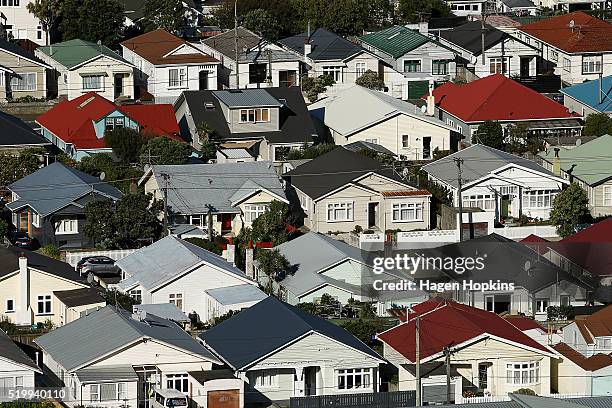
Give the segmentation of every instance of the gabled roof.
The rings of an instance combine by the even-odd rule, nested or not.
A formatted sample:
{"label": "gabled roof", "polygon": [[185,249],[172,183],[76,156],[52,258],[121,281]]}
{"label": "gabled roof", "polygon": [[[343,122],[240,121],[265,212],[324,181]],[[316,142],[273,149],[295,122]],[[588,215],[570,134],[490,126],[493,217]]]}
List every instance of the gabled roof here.
{"label": "gabled roof", "polygon": [[387,344],[402,355],[409,361],[415,362],[415,325],[416,315],[420,315],[420,333],[421,337],[420,354],[422,361],[440,354],[446,346],[456,348],[480,339],[495,338],[501,341],[513,344],[520,348],[529,349],[535,352],[547,355],[553,354],[550,350],[529,337],[497,314],[448,300],[440,299],[432,299],[413,307],[415,313],[410,314],[407,321],[378,335],[379,339]]}
{"label": "gabled roof", "polygon": [[612,337],[612,305],[610,305],[592,314],[581,319],[581,320],[588,331],[593,337]]}
{"label": "gabled roof", "polygon": [[[150,339],[162,342],[196,356],[217,363],[221,363],[210,352],[173,322],[148,314],[145,321],[135,320],[131,314],[122,309],[117,309],[113,306],[107,306],[99,310],[91,313],[41,336],[34,341],[68,372],[79,368],[114,351],[125,348],[142,339]],[[151,355],[151,364],[157,363],[155,356]]]}
{"label": "gabled roof", "polygon": [[147,314],[151,314],[161,318],[181,323],[190,321],[189,317],[180,309],[174,304],[170,303],[157,303],[155,304],[143,304],[133,305],[133,309],[134,313],[144,312]]}
{"label": "gabled roof", "polygon": [[391,156],[395,156],[395,153],[381,145],[376,143],[368,142],[360,140],[353,142],[342,146],[346,149],[355,152],[359,152],[363,150],[370,150],[382,154]]}
{"label": "gabled roof", "polygon": [[598,80],[589,81],[585,82],[561,89],[560,92],[599,112],[608,113],[612,113],[612,76],[602,77],[601,86],[601,100],[599,97],[600,84]]}
{"label": "gabled roof", "polygon": [[363,51],[365,51],[362,47],[338,35],[323,28],[318,28],[313,31],[309,38],[306,32],[279,40],[279,43],[296,52],[301,55],[304,55],[304,44],[309,42],[312,46],[312,51],[307,56],[314,61],[339,60],[343,60]]}
{"label": "gabled roof", "polygon": [[26,250],[12,246],[7,247],[0,247],[0,265],[3,265],[0,269],[0,278],[19,272],[19,257],[23,255],[28,259],[28,267],[57,277],[75,282],[79,284],[89,286],[83,277],[78,274],[72,266],[67,263],[46,256],[37,252]]}
{"label": "gabled roof", "polygon": [[503,4],[510,8],[536,8],[535,4],[530,0],[502,0]]}
{"label": "gabled roof", "polygon": [[[296,307],[287,304],[274,297],[270,296],[200,335],[206,346],[211,349],[232,367],[236,370],[242,370],[270,354],[286,346],[311,332],[318,333],[377,360],[382,360],[379,355],[346,330],[320,317],[312,315]],[[312,350],[312,358],[315,359],[316,350]]]}
{"label": "gabled roof", "polygon": [[589,15],[581,11],[565,14],[525,25],[520,26],[519,30],[531,35],[557,48],[570,53],[601,52],[610,52],[612,49],[612,25],[605,21]]}
{"label": "gabled roof", "polygon": [[52,70],[52,67],[30,52],[16,44],[8,41],[4,38],[0,38],[0,51],[4,51],[8,53],[16,56],[20,58],[25,59],[33,63],[44,67]]}
{"label": "gabled roof", "polygon": [[100,56],[106,56],[131,67],[134,66],[118,54],[107,47],[103,45],[78,39],[74,39],[46,46],[42,46],[37,49],[68,69],[70,70],[75,69],[88,62]]}
{"label": "gabled roof", "polygon": [[[237,57],[235,56],[236,44],[236,36],[234,30],[229,30],[225,32],[203,40],[202,43],[217,51],[225,57],[233,60]],[[263,39],[244,27],[238,27],[237,30],[238,45],[239,54],[242,54],[255,47],[263,43]]]}
{"label": "gabled roof", "polygon": [[169,235],[148,246],[139,249],[121,260],[116,261],[116,265],[129,277],[120,283],[119,287],[124,290],[128,290],[137,284],[150,291],[164,284],[179,277],[183,274],[200,265],[205,264],[248,282],[248,279],[244,273],[223,258],[198,246],[171,235]]}
{"label": "gabled roof", "polygon": [[40,147],[51,144],[31,127],[21,120],[21,119],[4,112],[0,110],[0,132],[2,135],[0,142],[1,147],[16,147],[25,146]]}
{"label": "gabled roof", "polygon": [[139,36],[121,42],[121,45],[139,55],[146,60],[155,65],[194,64],[215,64],[220,61],[203,52],[194,46],[183,40],[162,29],[158,29],[143,34]]}
{"label": "gabled roof", "polygon": [[32,208],[42,217],[48,216],[72,203],[87,194],[95,193],[116,200],[121,198],[122,194],[119,190],[95,177],[58,162],[55,162],[38,170],[8,186],[8,189],[19,196],[18,200],[7,204],[7,208],[14,211],[25,206]]}
{"label": "gabled roof", "polygon": [[570,346],[564,343],[559,343],[553,346],[553,348],[562,355],[586,371],[596,371],[606,367],[612,366],[612,356],[600,353],[587,357],[574,349]]}
{"label": "gabled roof", "polygon": [[401,26],[395,25],[383,30],[364,35],[359,38],[359,40],[387,54],[396,59],[422,45],[432,41],[430,38],[414,30]]}
{"label": "gabled roof", "polygon": [[503,318],[522,331],[532,330],[535,329],[540,330],[545,332],[546,330],[539,322],[534,319],[525,316],[515,315],[504,315]]}
{"label": "gabled roof", "polygon": [[[480,55],[482,49],[481,38],[482,30],[480,21],[472,21],[465,24],[445,30],[440,30],[439,35],[447,41],[456,45],[470,52],[474,55]],[[500,30],[497,29],[486,23],[485,28],[485,51],[509,36]]]}
{"label": "gabled roof", "polygon": [[42,370],[32,361],[24,351],[20,349],[6,333],[0,328],[0,360],[7,360],[15,363],[19,365],[24,366],[37,372],[42,374]]}
{"label": "gabled roof", "polygon": [[490,120],[495,121],[510,121],[556,119],[574,119],[576,115],[571,114],[566,107],[539,93],[515,81],[500,74],[494,74],[469,83],[461,85],[448,82],[433,90],[436,106],[467,123]]}
{"label": "gabled roof", "polygon": [[61,102],[36,119],[37,123],[67,143],[73,144],[76,149],[101,149],[106,147],[103,137],[97,137],[93,121],[98,121],[112,112],[119,111],[139,123],[141,133],[153,136],[165,136],[175,140],[182,140],[178,135],[180,131],[176,119],[172,105],[168,104],[136,105],[127,105],[119,106],[94,92],[89,92],[72,100],[66,100]]}

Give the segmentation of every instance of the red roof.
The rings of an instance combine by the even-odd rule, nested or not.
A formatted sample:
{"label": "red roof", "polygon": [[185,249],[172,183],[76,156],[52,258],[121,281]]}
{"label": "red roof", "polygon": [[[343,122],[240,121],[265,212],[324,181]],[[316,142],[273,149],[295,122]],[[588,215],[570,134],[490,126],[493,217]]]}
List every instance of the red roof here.
{"label": "red roof", "polygon": [[520,241],[520,242],[525,243],[544,243],[551,242],[547,240],[534,234],[531,234],[521,240]]}
{"label": "red roof", "polygon": [[72,144],[77,149],[100,149],[106,147],[103,139],[96,136],[93,122],[99,120],[116,110],[121,112],[138,123],[143,133],[152,136],[165,136],[176,140],[183,141],[178,135],[179,129],[172,105],[134,105],[118,106],[94,92],[89,92],[70,101],[63,101],[36,119],[39,124],[65,142]]}
{"label": "red roof", "polygon": [[519,83],[500,74],[496,74],[462,85],[448,82],[433,90],[433,94],[437,106],[465,122],[480,122],[488,120],[499,121],[534,120],[560,119],[576,117],[567,108],[560,104]]}
{"label": "red roof", "polygon": [[612,356],[600,353],[587,357],[575,350],[565,343],[559,343],[553,347],[555,350],[586,371],[595,371],[612,365]]}
{"label": "red roof", "polygon": [[577,11],[572,13],[561,15],[537,22],[521,26],[521,30],[555,47],[570,53],[612,51],[612,24],[589,15],[581,11]]}
{"label": "red roof", "polygon": [[546,329],[539,323],[535,320],[525,316],[511,315],[505,315],[503,318],[508,321],[514,326],[520,330],[523,331],[535,329],[540,329],[538,330],[546,331]]}
{"label": "red roof", "polygon": [[432,299],[413,307],[415,313],[411,313],[407,322],[401,324],[379,335],[378,338],[400,353],[410,361],[415,361],[415,315],[420,315],[420,328],[421,340],[420,355],[422,359],[441,353],[445,347],[453,347],[482,336],[499,338],[543,353],[551,353],[548,349],[525,334],[516,327],[496,314],[444,299]]}

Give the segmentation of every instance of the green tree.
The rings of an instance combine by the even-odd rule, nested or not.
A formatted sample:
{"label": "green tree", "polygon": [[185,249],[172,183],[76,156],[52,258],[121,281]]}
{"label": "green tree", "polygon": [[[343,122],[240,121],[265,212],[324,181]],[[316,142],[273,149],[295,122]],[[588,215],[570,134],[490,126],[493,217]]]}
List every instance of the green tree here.
{"label": "green tree", "polygon": [[49,32],[56,22],[61,12],[61,8],[62,0],[32,0],[27,5],[27,10],[37,18],[40,22],[42,27],[46,34],[46,45],[49,45],[50,37]]}
{"label": "green tree", "polygon": [[375,72],[371,70],[367,70],[363,75],[356,79],[355,83],[366,88],[376,90],[384,90],[385,84],[382,78]]}
{"label": "green tree", "polygon": [[136,187],[136,183],[143,174],[142,170],[125,163],[118,163],[108,154],[104,153],[100,153],[84,158],[75,165],[77,169],[96,177],[100,177],[104,174],[103,181],[113,185],[124,193],[128,193]]}
{"label": "green tree", "polygon": [[212,141],[208,140],[203,142],[202,141],[200,148],[200,158],[206,162],[207,161],[212,159],[216,157],[217,148],[217,144]]}
{"label": "green tree", "polygon": [[360,318],[356,320],[351,320],[343,324],[342,327],[370,347],[374,347],[381,344],[373,337],[384,330],[384,322],[382,319],[374,317],[372,318]]}
{"label": "green tree", "polygon": [[399,3],[397,7],[397,19],[399,23],[416,23],[420,21],[423,16],[432,17],[444,17],[450,15],[450,7],[442,0],[399,0]]}
{"label": "green tree", "polygon": [[478,126],[477,133],[478,140],[483,144],[494,148],[502,150],[504,147],[504,138],[502,126],[498,122],[492,121],[486,121]]}
{"label": "green tree", "polygon": [[145,137],[137,131],[133,129],[125,127],[118,127],[104,133],[104,141],[107,147],[110,147],[115,155],[124,163],[138,163],[139,161],[143,145],[146,143]]}
{"label": "green tree", "polygon": [[117,306],[127,311],[132,312],[133,306],[141,303],[129,295],[118,291],[114,289],[111,290],[107,290],[101,293],[102,297],[106,300],[107,305]]}
{"label": "green tree", "polygon": [[258,8],[250,11],[244,16],[243,25],[246,28],[252,31],[268,41],[274,41],[278,40],[280,33],[280,25],[272,13],[265,9]]}
{"label": "green tree", "polygon": [[272,249],[268,250],[258,250],[255,257],[259,265],[259,270],[263,272],[267,277],[267,283],[265,287],[266,294],[272,295],[273,289],[273,282],[281,280],[289,270],[291,266],[286,257],[277,249]]}
{"label": "green tree", "polygon": [[557,233],[562,237],[566,237],[574,233],[577,225],[590,221],[591,217],[588,207],[588,197],[585,191],[577,183],[572,184],[556,196],[553,202],[553,207],[550,213],[550,220],[557,228]]}
{"label": "green tree", "polygon": [[124,26],[124,8],[122,3],[117,0],[62,0],[60,14],[61,16],[58,28],[62,35],[62,40],[79,39],[94,42],[100,41],[103,45],[115,46],[122,37],[121,37]]}
{"label": "green tree", "polygon": [[0,187],[5,187],[14,182],[38,170],[41,166],[41,161],[34,149],[30,150],[25,150],[17,155],[6,153],[0,153]]}
{"label": "green tree", "polygon": [[214,253],[218,255],[222,255],[222,251],[216,243],[205,239],[194,237],[190,238],[186,238],[185,241],[189,242],[202,248]]}
{"label": "green tree", "polygon": [[186,11],[182,0],[146,0],[144,6],[144,27],[145,31],[152,31],[160,28],[172,33],[176,33],[185,27],[185,13]]}
{"label": "green tree", "polygon": [[589,114],[585,120],[583,131],[584,136],[600,136],[606,134],[612,135],[612,119],[605,113],[596,113],[592,114]]}
{"label": "green tree", "polygon": [[317,157],[327,153],[337,148],[338,146],[334,144],[323,143],[323,144],[312,145],[310,146],[305,146],[301,149],[293,149],[288,152],[286,158],[288,160],[313,159]]}
{"label": "green tree", "polygon": [[253,221],[248,240],[249,239],[255,242],[271,242],[275,246],[287,241],[288,237],[286,229],[286,223],[291,223],[290,211],[288,205],[279,201],[273,200],[265,212]]}
{"label": "green tree", "polygon": [[142,147],[140,157],[140,161],[142,165],[148,164],[161,165],[177,165],[184,164],[188,161],[192,151],[190,145],[182,142],[164,137],[156,137],[148,140]]}
{"label": "green tree", "polygon": [[41,248],[41,252],[45,255],[51,258],[58,259],[60,259],[60,250],[57,246],[52,244],[48,244]]}
{"label": "green tree", "polygon": [[9,229],[9,225],[7,221],[3,219],[0,218],[0,243],[2,243],[4,238],[8,236]]}
{"label": "green tree", "polygon": [[302,90],[306,95],[310,102],[315,102],[318,98],[320,94],[326,92],[327,88],[335,83],[334,79],[328,75],[322,75],[318,77],[303,76],[302,81]]}

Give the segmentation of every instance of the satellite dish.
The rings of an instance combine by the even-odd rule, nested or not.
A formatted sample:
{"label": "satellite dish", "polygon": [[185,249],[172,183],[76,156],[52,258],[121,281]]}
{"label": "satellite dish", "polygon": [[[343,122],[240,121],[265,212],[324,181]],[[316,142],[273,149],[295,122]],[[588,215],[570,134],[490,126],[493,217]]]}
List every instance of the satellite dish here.
{"label": "satellite dish", "polygon": [[578,138],[575,143],[576,146],[580,146],[582,143],[581,139],[579,138]]}
{"label": "satellite dish", "polygon": [[102,181],[104,181],[106,176],[105,172],[101,172],[99,176],[99,179]]}
{"label": "satellite dish", "polygon": [[423,114],[425,114],[427,110],[427,106],[426,105],[422,105],[420,109]]}

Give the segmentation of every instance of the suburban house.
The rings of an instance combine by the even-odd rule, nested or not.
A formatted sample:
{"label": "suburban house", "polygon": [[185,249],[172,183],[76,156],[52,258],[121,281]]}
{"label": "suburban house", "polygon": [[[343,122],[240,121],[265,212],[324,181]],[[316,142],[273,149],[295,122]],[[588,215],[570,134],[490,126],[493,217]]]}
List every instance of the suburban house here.
{"label": "suburban house", "polygon": [[135,66],[135,83],[141,92],[145,91],[153,96],[156,103],[174,103],[184,90],[195,90],[218,89],[217,73],[220,62],[193,45],[173,35],[162,29],[158,29],[121,42],[123,58]]}
{"label": "suburban house", "polygon": [[42,374],[42,370],[35,363],[1,328],[0,331],[0,397],[7,398],[9,390],[19,388],[35,388],[35,378],[37,374]]}
{"label": "suburban house", "polygon": [[[198,47],[221,62],[219,70],[219,78],[220,88],[259,88],[300,86],[300,57],[272,43],[266,41],[251,31],[243,27],[239,27],[235,30],[229,30],[201,41]],[[238,47],[238,64],[236,64],[236,47]]]}
{"label": "suburban house", "polygon": [[564,394],[576,393],[581,395],[590,396],[599,396],[610,395],[612,391],[610,380],[612,376],[612,357],[608,354],[600,353],[587,357],[567,344],[560,343],[553,346],[554,350],[561,355],[561,359],[554,360],[552,369],[553,375],[553,386],[559,393]]}
{"label": "suburban house", "polygon": [[519,16],[524,16],[528,15],[535,16],[539,8],[530,0],[499,0],[497,3],[497,8],[499,12],[504,13],[513,14]]}
{"label": "suburban house", "polygon": [[47,148],[52,144],[21,119],[17,117],[4,112],[0,111],[0,132],[3,136],[0,140],[0,151],[7,152],[19,152],[24,150],[34,148]]}
{"label": "suburban house", "polygon": [[4,39],[0,39],[0,101],[5,101],[13,100],[29,96],[35,98],[41,98],[45,99],[47,96],[47,70],[52,70],[51,66],[19,46]]}
{"label": "suburban house", "polygon": [[604,135],[570,149],[555,147],[539,154],[546,169],[570,182],[575,182],[587,192],[589,203],[589,209],[594,217],[612,215],[612,165],[605,159],[596,161],[596,157],[609,157],[612,153],[612,136]]}
{"label": "suburban house", "polygon": [[307,162],[284,174],[283,177],[294,190],[304,215],[304,225],[314,232],[324,233],[334,231],[347,233],[358,227],[379,231],[394,230],[408,231],[430,229],[430,206],[431,194],[425,190],[420,190],[404,181],[390,168],[375,159],[338,147],[332,151]]}
{"label": "suburban house", "polygon": [[569,346],[585,357],[591,357],[598,354],[608,355],[612,354],[612,306],[608,306],[588,316],[577,316],[573,322],[563,328],[563,341]]}
{"label": "suburban house", "polygon": [[283,161],[289,150],[312,144],[318,136],[299,87],[282,87],[278,88],[211,91],[185,91],[174,105],[176,120],[179,124],[181,135],[197,149],[201,148],[202,142],[200,135],[202,125],[212,130],[207,137],[224,143],[223,148],[244,148],[243,143],[254,142],[248,148],[258,160]]}
{"label": "suburban house", "polygon": [[335,144],[342,146],[361,141],[379,145],[408,160],[432,160],[435,151],[456,151],[458,134],[454,128],[435,117],[422,112],[417,106],[380,92],[356,85],[352,87],[307,106],[311,115],[324,124]]}
{"label": "suburban house", "polygon": [[[494,313],[444,299],[432,299],[413,307],[405,322],[377,335],[378,339],[383,342],[384,357],[399,370],[399,390],[416,390],[415,368],[416,342],[415,335],[417,318],[419,322],[420,340],[419,353],[422,377],[421,384],[424,403],[439,403],[448,400],[459,403],[464,392],[482,392],[492,396],[503,396],[522,388],[529,388],[538,395],[551,394],[551,361],[558,357],[556,352],[530,338],[509,322]],[[447,396],[447,382],[443,359],[447,350],[450,354],[451,386]]]}
{"label": "suburban house", "polygon": [[205,297],[208,307],[209,315],[209,319],[218,318],[232,311],[237,312],[250,307],[267,298],[267,295],[255,284],[250,282],[231,286],[227,286],[209,289],[205,290]]}
{"label": "suburban house", "polygon": [[[63,403],[71,407],[80,406],[84,404],[114,408],[124,406],[127,401],[143,401],[143,406],[150,406],[149,398],[153,397],[153,390],[174,390],[189,396],[194,384],[190,372],[209,372],[214,364],[222,364],[219,360],[174,322],[147,313],[133,314],[109,305],[85,316],[70,324],[40,336],[34,341],[42,350],[45,375],[57,385],[69,389]],[[231,380],[207,383],[208,393],[232,390],[231,396],[238,398],[243,391],[242,380]]]}
{"label": "suburban house", "polygon": [[205,164],[151,166],[140,180],[139,185],[144,187],[146,193],[152,193],[156,199],[163,199],[163,189],[167,187],[167,202],[172,224],[189,224],[194,225],[208,232],[210,226],[215,234],[238,234],[243,226],[250,226],[255,219],[266,211],[270,203],[275,200],[288,203],[284,190],[273,166],[268,162],[247,162],[243,163]]}
{"label": "suburban house", "polygon": [[140,304],[172,303],[179,309],[189,315],[195,313],[202,322],[206,322],[214,318],[214,311],[205,300],[205,292],[210,289],[224,288],[244,284],[257,285],[254,281],[250,280],[244,273],[221,257],[186,241],[170,235],[115,262],[121,270],[124,278],[118,285],[118,289],[138,300]]}
{"label": "suburban house", "polygon": [[[516,218],[525,215],[531,218],[548,219],[550,215],[554,198],[568,182],[561,177],[555,175],[533,161],[481,144],[476,144],[423,166],[422,170],[428,174],[429,180],[447,188],[452,194],[455,206],[459,206],[459,197],[461,197],[463,208],[475,207],[493,213],[496,220],[502,220],[509,217]],[[463,160],[465,164],[462,168],[462,178],[466,180],[461,187],[461,192],[458,191],[457,166],[455,159]]]}
{"label": "suburban house", "polygon": [[581,11],[576,11],[536,22],[520,26],[515,34],[520,40],[533,45],[540,50],[542,59],[546,62],[551,72],[561,77],[562,82],[572,85],[596,79],[601,75],[607,76],[612,74],[612,24],[589,15]]}
{"label": "suburban house", "polygon": [[62,326],[80,318],[92,311],[100,309],[106,305],[106,300],[102,297],[98,288],[90,287],[76,289],[53,291],[54,301],[56,301],[59,306],[61,320],[57,326]]}
{"label": "suburban house", "polygon": [[[418,290],[408,291],[391,298],[385,290],[373,295],[372,290],[374,280],[389,281],[397,281],[400,277],[389,274],[374,274],[373,269],[373,262],[369,253],[321,233],[310,232],[274,248],[286,257],[291,265],[291,269],[278,284],[282,289],[286,302],[293,305],[306,302],[315,303],[319,302],[325,293],[344,305],[348,304],[350,299],[365,302],[372,302],[378,316],[388,316],[388,310],[399,305],[408,307],[428,299],[428,293]],[[263,286],[267,283],[267,276],[263,274],[257,278]]]}
{"label": "suburban house", "polygon": [[378,391],[379,381],[379,365],[384,362],[378,354],[340,326],[285,303],[273,297],[269,297],[250,308],[213,327],[200,335],[201,342],[218,356],[240,378],[248,383],[245,404],[276,402],[286,406],[290,397],[363,393],[373,393]]}
{"label": "suburban house", "polygon": [[508,77],[518,76],[523,77],[536,76],[537,62],[539,50],[534,46],[521,41],[505,32],[485,23],[484,38],[484,63],[482,56],[482,21],[472,21],[456,27],[437,31],[433,34],[440,43],[452,49],[457,55],[457,75],[468,80],[482,78],[494,74],[501,74]]}
{"label": "suburban house", "polygon": [[599,79],[586,82],[563,88],[559,91],[564,95],[564,104],[570,111],[575,112],[585,118],[590,114],[604,113],[612,117],[612,101],[609,99],[612,94],[612,74]]}
{"label": "suburban house", "polygon": [[605,0],[587,0],[579,2],[563,0],[537,0],[536,3],[541,8],[545,7],[550,9],[559,13],[564,12],[571,12],[583,10],[590,10],[605,9],[606,5]]}
{"label": "suburban house", "polygon": [[497,121],[508,131],[508,126],[525,125],[530,133],[542,137],[571,135],[576,136],[580,135],[582,126],[577,115],[569,112],[567,108],[551,99],[519,83],[500,74],[493,74],[463,85],[448,82],[433,90],[438,118],[453,127],[466,138],[468,142],[476,143],[478,126],[485,121]]}
{"label": "suburban house", "polygon": [[483,10],[487,7],[487,2],[484,0],[448,0],[447,2],[453,15],[461,17],[470,16],[480,16],[483,14]]}
{"label": "suburban house", "polygon": [[[85,310],[105,305],[99,298],[91,298],[92,303],[63,307],[67,304],[62,302],[66,293],[89,288],[89,284],[77,273],[71,265],[35,252],[22,250],[15,247],[0,248],[0,260],[3,266],[0,276],[0,318],[8,320],[20,326],[30,326],[50,320],[56,327],[66,324]],[[63,292],[57,297],[58,292]]]}
{"label": "suburban house", "polygon": [[31,0],[8,0],[1,3],[0,8],[0,24],[8,36],[12,36],[16,40],[29,40],[39,45],[44,45],[48,44],[48,33],[44,31],[42,24],[36,17],[27,10],[27,4],[35,2]]}
{"label": "suburban house", "polygon": [[540,322],[530,317],[519,314],[505,314],[501,316],[524,333],[541,344],[546,346],[559,344],[563,342],[563,338],[559,330],[556,330],[551,327],[544,327],[543,322]]}
{"label": "suburban house", "polygon": [[106,46],[78,39],[36,48],[35,55],[54,69],[49,71],[47,81],[49,93],[70,99],[75,99],[89,92],[96,92],[108,100],[127,99],[134,99],[134,65],[129,62]]}
{"label": "suburban house", "polygon": [[84,210],[85,205],[94,200],[118,200],[123,195],[119,190],[95,177],[58,162],[56,162],[37,171],[11,184],[8,188],[12,195],[12,201],[5,206],[11,212],[13,223],[17,230],[27,232],[29,236],[38,240],[41,245],[51,244],[66,248],[81,248],[95,245],[84,233],[86,222]]}
{"label": "suburban house", "polygon": [[[142,24],[144,17],[144,6],[147,0],[118,0],[121,5],[123,6],[125,19],[124,23],[126,27],[139,26]],[[186,30],[195,27],[198,23],[199,17],[201,17],[202,13],[198,5],[202,1],[190,0],[182,0],[181,3],[184,8],[184,21],[186,25]]]}
{"label": "suburban house", "polygon": [[87,157],[97,153],[110,153],[112,149],[106,146],[104,139],[105,132],[120,127],[128,127],[150,137],[164,136],[174,140],[183,141],[179,135],[180,130],[175,118],[174,112],[171,104],[143,104],[117,105],[95,92],[88,92],[74,99],[62,101],[36,119],[36,123],[41,126],[43,136],[59,149],[75,160],[80,161],[83,157]]}

